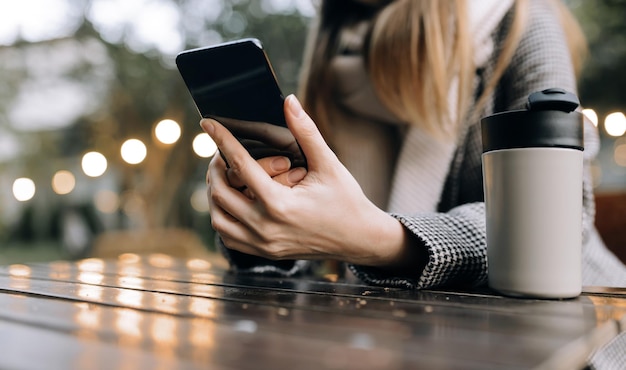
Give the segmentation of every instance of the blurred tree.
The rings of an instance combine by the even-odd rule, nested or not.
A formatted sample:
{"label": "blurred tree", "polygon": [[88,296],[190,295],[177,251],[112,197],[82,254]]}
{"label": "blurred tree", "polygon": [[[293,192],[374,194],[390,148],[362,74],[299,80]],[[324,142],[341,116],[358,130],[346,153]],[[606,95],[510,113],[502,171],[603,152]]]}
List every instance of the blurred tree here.
{"label": "blurred tree", "polygon": [[614,110],[623,110],[626,106],[626,96],[623,92],[626,81],[626,33],[626,24],[623,19],[626,12],[626,0],[599,0],[593,1],[569,0],[568,3],[581,23],[589,44],[589,56],[580,83],[580,92],[582,104],[592,107],[602,115]]}
{"label": "blurred tree", "polygon": [[[0,162],[4,173],[29,173],[42,188],[48,187],[53,172],[71,165],[77,169],[81,154],[94,150],[104,153],[110,163],[107,175],[116,182],[114,191],[119,192],[121,203],[115,228],[202,227],[201,232],[210,240],[210,225],[207,221],[200,227],[190,205],[191,192],[203,183],[208,160],[197,157],[192,150],[192,139],[201,131],[198,126],[199,116],[174,64],[174,53],[165,53],[153,45],[138,45],[132,37],[133,24],[121,24],[121,37],[113,38],[104,27],[93,19],[90,12],[97,1],[67,1],[77,13],[83,14],[70,36],[35,43],[19,40],[10,46],[1,48],[0,74],[4,87],[0,93],[0,132],[7,131],[23,142],[32,141],[32,145],[25,145],[13,160]],[[159,0],[160,4],[171,6],[179,20],[179,36],[183,39],[181,50],[244,37],[257,37],[264,43],[285,93],[294,92],[309,16],[298,11],[298,1],[234,0],[229,1]],[[56,128],[45,129],[16,127],[13,111],[20,97],[33,92],[25,86],[41,86],[42,81],[49,81],[54,74],[54,81],[81,87],[83,101],[62,100],[57,90],[51,95],[61,99],[56,106],[65,106],[74,113]],[[177,143],[167,146],[154,140],[153,127],[159,121],[166,118],[173,119],[182,126],[182,135]],[[128,138],[140,138],[148,147],[148,155],[142,163],[134,165],[124,163],[119,153],[121,144]],[[92,187],[86,191],[88,201],[92,203],[96,185],[88,180],[82,184]],[[53,114],[39,113],[43,120],[53,120]],[[43,191],[48,198],[55,198],[55,193]],[[47,205],[64,206],[57,202],[48,200]],[[37,106],[23,109],[31,113]],[[26,207],[32,215],[32,207]]]}

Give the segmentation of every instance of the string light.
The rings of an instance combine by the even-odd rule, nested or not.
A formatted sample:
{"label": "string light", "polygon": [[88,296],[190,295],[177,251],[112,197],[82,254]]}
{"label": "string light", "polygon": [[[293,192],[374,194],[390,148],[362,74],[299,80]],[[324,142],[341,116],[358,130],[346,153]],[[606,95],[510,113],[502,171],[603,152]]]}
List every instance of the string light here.
{"label": "string light", "polygon": [[200,157],[204,158],[208,158],[212,156],[216,153],[217,149],[217,145],[215,143],[209,135],[205,133],[199,133],[194,139],[192,145],[194,152]]}
{"label": "string light", "polygon": [[104,155],[98,152],[93,151],[85,154],[82,158],[81,164],[83,172],[90,177],[98,177],[102,175],[106,171],[107,167],[107,161]]}
{"label": "string light", "polygon": [[588,109],[583,109],[582,112],[597,128],[598,125],[598,116],[594,109],[586,108]]}
{"label": "string light", "polygon": [[121,147],[121,153],[122,159],[126,162],[130,164],[138,164],[142,162],[146,158],[147,154],[147,149],[145,144],[141,141],[137,139],[129,139],[124,142]]}
{"label": "string light", "polygon": [[620,137],[626,133],[626,117],[623,113],[619,112],[614,112],[606,116],[604,123],[604,127],[606,132],[611,136],[616,137]]}
{"label": "string light", "polygon": [[155,127],[155,135],[158,141],[164,144],[172,144],[178,141],[181,135],[181,130],[180,126],[176,121],[169,119],[164,119],[159,122]]}
{"label": "string light", "polygon": [[19,178],[14,181],[12,189],[15,199],[22,202],[27,201],[33,198],[35,194],[36,190],[35,183],[29,178]]}
{"label": "string light", "polygon": [[74,190],[76,182],[75,177],[70,171],[64,170],[60,170],[55,173],[52,179],[52,188],[54,192],[60,195],[68,194]]}

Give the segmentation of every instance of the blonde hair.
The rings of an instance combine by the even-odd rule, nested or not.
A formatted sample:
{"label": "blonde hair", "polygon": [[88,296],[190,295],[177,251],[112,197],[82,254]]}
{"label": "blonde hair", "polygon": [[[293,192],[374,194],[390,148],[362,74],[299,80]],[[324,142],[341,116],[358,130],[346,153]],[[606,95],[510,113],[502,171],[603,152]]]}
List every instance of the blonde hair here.
{"label": "blonde hair", "polygon": [[[465,0],[444,1],[438,0],[395,0],[384,7],[375,16],[369,37],[366,41],[364,55],[368,71],[378,96],[388,109],[404,122],[419,126],[436,136],[454,139],[469,111],[478,112],[498,83],[511,61],[525,28],[527,17],[528,0],[516,0],[514,7],[514,16],[502,45],[492,76],[485,84],[481,95],[472,107],[474,83],[476,73]],[[339,109],[333,99],[329,62],[337,47],[338,36],[342,23],[354,21],[354,9],[360,9],[364,16],[372,16],[372,8],[357,2],[352,2],[352,9],[343,1],[323,1],[318,19],[310,35],[303,65],[299,95],[327,140],[332,139],[330,117]],[[576,21],[561,0],[554,0],[560,19],[568,36],[575,66],[579,70],[581,57],[584,53],[584,38]]]}
{"label": "blonde hair", "polygon": [[[473,60],[470,35],[467,22],[465,1],[421,1],[399,0],[384,8],[378,16],[373,26],[366,60],[372,81],[380,99],[398,118],[410,124],[418,125],[430,132],[450,136],[456,131],[455,117],[460,117],[468,104],[475,70]],[[456,112],[451,112],[449,98],[456,98]],[[453,88],[457,90],[451,94]]]}

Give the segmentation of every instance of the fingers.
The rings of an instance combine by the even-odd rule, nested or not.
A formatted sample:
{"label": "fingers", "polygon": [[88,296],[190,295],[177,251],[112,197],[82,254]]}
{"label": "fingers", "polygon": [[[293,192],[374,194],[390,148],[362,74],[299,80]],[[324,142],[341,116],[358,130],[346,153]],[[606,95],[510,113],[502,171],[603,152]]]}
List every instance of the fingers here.
{"label": "fingers", "polygon": [[230,248],[235,248],[245,253],[249,254],[255,252],[250,248],[245,248],[246,244],[238,241],[250,239],[249,229],[214,202],[209,186],[207,190],[211,217],[211,226],[221,237],[225,245]]}
{"label": "fingers", "polygon": [[[290,171],[291,163],[288,157],[268,157],[257,160],[257,162],[265,171],[268,175],[283,185],[289,186],[291,187],[301,180],[306,173],[306,171],[297,170],[295,175],[291,173],[296,169]],[[238,189],[245,188],[245,184],[235,173],[232,169],[227,167],[221,155],[216,155],[212,161],[212,166],[218,166],[221,168],[217,173],[223,170],[226,174],[228,184],[232,187]],[[206,183],[209,184],[209,171],[207,171]],[[245,189],[249,198],[253,198],[247,189]]]}
{"label": "fingers", "polygon": [[237,177],[241,182],[242,186],[246,186],[257,198],[262,199],[264,194],[271,198],[276,191],[275,188],[276,185],[273,180],[232,134],[222,125],[217,121],[210,119],[203,119],[200,123],[204,131],[211,136],[217,145],[221,153],[225,158],[229,165],[233,175]]}
{"label": "fingers", "polygon": [[[274,177],[284,173],[288,171],[291,165],[290,160],[286,157],[268,157],[257,160],[257,162],[265,171],[270,177]],[[227,175],[228,181],[231,186],[235,188],[240,188],[246,185],[241,180],[231,169],[227,169]]]}
{"label": "fingers", "polygon": [[316,125],[313,121],[303,109],[297,98],[293,95],[289,95],[285,101],[285,116],[289,128],[295,137],[306,157],[309,168],[310,169],[330,164],[338,160],[323,138]]}
{"label": "fingers", "polygon": [[208,192],[209,205],[212,219],[219,216],[219,220],[226,220],[232,222],[247,224],[247,219],[253,217],[250,203],[253,197],[248,194],[243,193],[229,185],[226,175],[225,167],[225,163],[221,156],[215,156],[212,160],[207,174]]}
{"label": "fingers", "polygon": [[[226,246],[247,254],[260,255],[261,252],[255,246],[260,245],[259,234],[251,227],[245,223],[245,218],[240,216],[241,220],[234,216],[239,212],[243,212],[247,217],[251,215],[249,204],[250,202],[242,198],[242,193],[232,188],[226,182],[226,166],[224,160],[218,155],[212,159],[207,175],[207,193],[211,218],[211,226],[220,236]],[[245,189],[243,194],[253,199],[246,194],[249,190]],[[208,179],[211,178],[210,183]]]}
{"label": "fingers", "polygon": [[273,180],[283,185],[287,186],[292,187],[296,185],[303,180],[307,173],[307,170],[303,167],[297,167],[285,173],[273,177]]}

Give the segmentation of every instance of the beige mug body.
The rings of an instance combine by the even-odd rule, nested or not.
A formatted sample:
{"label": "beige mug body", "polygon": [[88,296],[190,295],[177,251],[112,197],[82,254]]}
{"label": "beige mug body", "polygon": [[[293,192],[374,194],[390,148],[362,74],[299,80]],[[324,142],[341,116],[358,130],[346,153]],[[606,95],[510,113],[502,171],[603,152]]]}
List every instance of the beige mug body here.
{"label": "beige mug body", "polygon": [[505,295],[542,298],[571,298],[580,295],[582,286],[581,258],[582,248],[583,151],[570,148],[533,147],[496,150],[482,153],[487,235],[488,281],[491,288]]}

